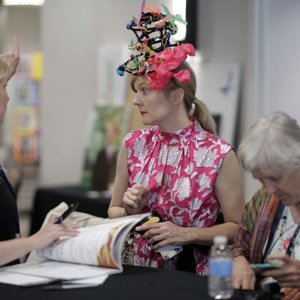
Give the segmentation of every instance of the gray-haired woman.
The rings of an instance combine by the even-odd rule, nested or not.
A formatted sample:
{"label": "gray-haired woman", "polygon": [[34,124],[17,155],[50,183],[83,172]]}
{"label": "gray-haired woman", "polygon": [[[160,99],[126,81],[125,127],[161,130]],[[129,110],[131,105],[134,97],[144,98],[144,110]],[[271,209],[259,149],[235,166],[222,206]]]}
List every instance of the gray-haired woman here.
{"label": "gray-haired woman", "polygon": [[[273,262],[280,269],[263,272],[262,276],[272,276],[277,280],[281,287],[300,288],[300,264],[298,251],[300,244],[300,127],[296,120],[282,112],[276,112],[270,115],[260,118],[256,123],[252,125],[239,146],[238,153],[241,163],[246,170],[250,171],[254,178],[260,180],[263,186],[252,198],[248,203],[243,213],[242,220],[235,234],[234,251],[235,258],[233,274],[234,286],[238,288],[254,288],[256,277],[250,265],[252,263]],[[300,290],[285,289],[285,293],[292,292],[294,296],[289,299],[300,299]]]}

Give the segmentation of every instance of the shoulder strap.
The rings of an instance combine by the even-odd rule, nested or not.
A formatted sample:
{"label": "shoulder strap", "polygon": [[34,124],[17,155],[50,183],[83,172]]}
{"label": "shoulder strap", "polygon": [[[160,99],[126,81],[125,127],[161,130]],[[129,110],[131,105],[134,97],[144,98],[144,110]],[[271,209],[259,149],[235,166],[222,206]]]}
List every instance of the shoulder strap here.
{"label": "shoulder strap", "polygon": [[274,235],[279,223],[285,206],[280,202],[279,206],[278,207],[274,218],[272,224],[270,233],[268,239],[267,245],[264,252],[263,257],[263,262],[268,254],[269,249],[271,245]]}

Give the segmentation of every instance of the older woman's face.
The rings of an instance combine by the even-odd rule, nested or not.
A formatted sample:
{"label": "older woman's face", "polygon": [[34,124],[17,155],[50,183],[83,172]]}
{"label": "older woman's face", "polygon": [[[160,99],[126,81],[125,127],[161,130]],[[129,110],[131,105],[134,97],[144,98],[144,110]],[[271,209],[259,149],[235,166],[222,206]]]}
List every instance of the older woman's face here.
{"label": "older woman's face", "polygon": [[296,168],[294,169],[287,169],[282,171],[281,174],[270,176],[263,175],[258,173],[253,173],[253,177],[260,180],[265,188],[269,194],[274,194],[278,196],[285,206],[292,206],[296,204],[300,204],[300,168]]}

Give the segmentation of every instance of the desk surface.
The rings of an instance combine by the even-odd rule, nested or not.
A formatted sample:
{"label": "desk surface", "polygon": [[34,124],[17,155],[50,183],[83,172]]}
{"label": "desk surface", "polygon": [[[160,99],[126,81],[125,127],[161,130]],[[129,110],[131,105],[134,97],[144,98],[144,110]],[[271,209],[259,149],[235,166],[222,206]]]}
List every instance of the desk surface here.
{"label": "desk surface", "polygon": [[[164,299],[181,300],[212,300],[207,294],[207,278],[199,276],[195,274],[181,271],[170,271],[129,266],[125,266],[123,273],[110,276],[103,285],[96,287],[79,289],[61,290],[44,290],[42,286],[22,288],[17,286],[4,284],[0,284],[0,291],[1,299],[8,299],[13,300],[18,299],[27,300],[40,299],[47,300],[53,299],[74,300],[78,299],[91,300],[128,300],[160,300]],[[235,295],[231,299],[235,300],[240,299],[254,300],[260,292],[251,291],[246,294],[241,291],[235,291]]]}

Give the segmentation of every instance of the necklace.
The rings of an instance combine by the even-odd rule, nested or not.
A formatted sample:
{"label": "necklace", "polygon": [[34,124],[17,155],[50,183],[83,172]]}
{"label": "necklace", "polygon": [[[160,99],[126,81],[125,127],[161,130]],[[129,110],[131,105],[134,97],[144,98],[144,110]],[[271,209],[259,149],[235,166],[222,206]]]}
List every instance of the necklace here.
{"label": "necklace", "polygon": [[296,227],[286,250],[286,254],[291,257],[291,253],[295,246],[297,236],[300,230],[300,224],[291,224],[291,225],[287,227],[288,221],[289,208],[285,207],[285,208],[281,217],[281,219],[279,233],[276,239],[272,241],[272,243],[269,248],[267,252],[267,255],[270,254],[273,249],[278,241],[282,238],[282,236],[292,228],[296,226]]}

